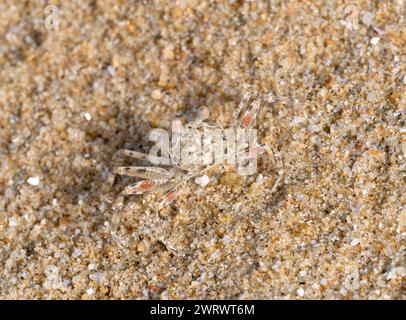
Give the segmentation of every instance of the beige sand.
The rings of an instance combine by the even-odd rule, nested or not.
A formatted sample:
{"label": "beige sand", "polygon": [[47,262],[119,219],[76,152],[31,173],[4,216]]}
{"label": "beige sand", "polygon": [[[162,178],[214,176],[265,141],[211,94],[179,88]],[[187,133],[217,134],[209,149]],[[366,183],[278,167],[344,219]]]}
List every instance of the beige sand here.
{"label": "beige sand", "polygon": [[[0,298],[124,299],[237,298],[405,299],[405,207],[406,1],[213,1],[132,1],[53,1],[58,9],[59,28],[55,31],[44,1],[9,1],[0,3]],[[176,115],[191,120],[197,107],[208,106],[212,119],[227,126],[233,111],[246,89],[288,97],[290,102],[264,108],[259,117],[260,140],[273,146],[282,154],[285,165],[285,179],[274,195],[269,192],[275,177],[275,169],[271,157],[261,157],[257,175],[243,179],[232,171],[212,171],[209,185],[202,187],[191,181],[171,207],[162,210],[160,222],[156,221],[153,197],[128,196],[120,213],[121,223],[117,242],[111,238],[112,207],[100,200],[102,185],[109,171],[111,156],[121,147],[141,150],[148,145],[147,130],[156,127],[166,128]],[[117,190],[126,183],[122,180],[117,183]]]}

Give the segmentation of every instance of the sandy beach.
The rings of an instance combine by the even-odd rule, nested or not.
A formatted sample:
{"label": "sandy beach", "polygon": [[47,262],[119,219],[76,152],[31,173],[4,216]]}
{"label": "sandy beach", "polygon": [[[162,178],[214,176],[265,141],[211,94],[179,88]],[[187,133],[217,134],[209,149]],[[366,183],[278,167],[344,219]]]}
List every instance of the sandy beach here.
{"label": "sandy beach", "polygon": [[[405,299],[406,257],[406,1],[212,1],[206,0],[120,1],[108,0],[80,1],[29,1],[3,0],[0,9],[0,299]],[[210,113],[208,121],[227,127],[245,92],[256,92],[261,96],[285,97],[280,103],[263,104],[255,126],[259,142],[273,147],[283,160],[284,174],[277,188],[271,192],[279,171],[272,152],[259,155],[256,174],[244,177],[231,168],[209,169],[205,183],[189,181],[175,201],[157,213],[155,195],[128,195],[119,209],[103,198],[103,186],[116,163],[111,158],[121,148],[149,152],[148,132],[155,128],[168,129],[175,117],[186,123],[195,119],[197,109],[206,106]],[[131,179],[118,176],[112,189],[117,195]],[[129,158],[128,165],[138,162]]]}

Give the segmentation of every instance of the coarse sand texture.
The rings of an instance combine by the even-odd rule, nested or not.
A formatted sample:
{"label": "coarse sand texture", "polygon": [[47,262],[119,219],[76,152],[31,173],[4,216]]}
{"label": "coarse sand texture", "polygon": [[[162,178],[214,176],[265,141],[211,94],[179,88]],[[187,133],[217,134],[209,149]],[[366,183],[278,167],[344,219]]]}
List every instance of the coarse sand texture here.
{"label": "coarse sand texture", "polygon": [[[380,1],[252,1],[170,0],[118,1],[114,0],[30,1],[2,0],[0,10],[0,299],[406,299],[406,253],[406,0]],[[271,146],[282,158],[285,172],[276,190],[271,190],[278,176],[274,157],[269,152],[259,156],[255,174],[243,177],[231,168],[212,169],[186,183],[180,195],[171,204],[157,212],[155,195],[129,195],[119,207],[105,200],[103,188],[116,163],[111,159],[120,148],[147,152],[152,145],[148,133],[155,128],[169,129],[175,117],[186,123],[194,120],[200,107],[207,107],[210,121],[229,127],[238,104],[246,92],[285,98],[278,103],[264,104],[257,117],[258,143]],[[118,176],[112,190],[116,195],[132,181],[130,177]],[[126,165],[137,165],[137,159],[127,159]]]}

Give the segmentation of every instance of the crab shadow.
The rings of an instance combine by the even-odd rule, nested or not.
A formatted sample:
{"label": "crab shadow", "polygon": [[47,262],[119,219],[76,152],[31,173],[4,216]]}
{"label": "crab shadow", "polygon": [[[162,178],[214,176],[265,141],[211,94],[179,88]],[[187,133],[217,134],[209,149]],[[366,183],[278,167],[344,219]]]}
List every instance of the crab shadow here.
{"label": "crab shadow", "polygon": [[[60,172],[61,170],[62,180],[57,186],[58,191],[60,191],[63,202],[74,204],[81,202],[85,202],[91,206],[98,205],[102,202],[102,190],[108,175],[114,165],[112,162],[113,155],[121,148],[127,148],[144,152],[147,141],[147,135],[150,128],[148,124],[139,120],[128,112],[126,111],[120,113],[116,121],[106,130],[106,126],[96,121],[85,127],[81,128],[85,133],[85,139],[88,146],[90,145],[92,150],[98,150],[98,152],[87,153],[83,154],[75,149],[61,165]],[[82,165],[75,163],[74,158],[82,159]]]}

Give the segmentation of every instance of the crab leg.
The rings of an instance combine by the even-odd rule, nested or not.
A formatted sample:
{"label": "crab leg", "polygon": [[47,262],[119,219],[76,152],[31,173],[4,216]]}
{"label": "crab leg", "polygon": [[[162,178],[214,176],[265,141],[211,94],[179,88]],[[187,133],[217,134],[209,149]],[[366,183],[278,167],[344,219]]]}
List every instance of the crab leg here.
{"label": "crab leg", "polygon": [[[112,160],[113,163],[118,162],[122,162],[124,157],[129,157],[141,160],[145,160],[148,161],[152,160],[156,163],[162,162],[165,158],[150,156],[149,154],[127,149],[120,149],[113,155]],[[131,170],[125,169],[118,169],[121,168],[129,168],[127,167],[119,167],[114,170],[108,174],[105,182],[102,187],[102,199],[110,203],[112,202],[111,197],[110,191],[114,183],[115,178],[116,174],[126,174],[128,173],[124,173],[116,172],[116,169],[126,171],[129,173],[131,173]],[[162,171],[161,173],[167,176],[167,174]],[[127,175],[133,176],[137,176],[132,174]],[[147,179],[152,177],[145,176]],[[139,176],[140,178],[144,178],[143,176]],[[156,173],[159,169],[155,171]]]}
{"label": "crab leg", "polygon": [[119,150],[118,150],[115,156],[126,156],[137,159],[142,160],[148,161],[161,164],[170,163],[170,160],[166,158],[153,156],[149,154],[136,151],[127,149],[121,149]]}
{"label": "crab leg", "polygon": [[172,186],[171,190],[158,200],[158,206],[157,204],[158,210],[159,210],[167,206],[175,200],[177,196],[181,193],[182,187],[186,180],[174,186]]}
{"label": "crab leg", "polygon": [[118,167],[114,168],[113,172],[120,175],[124,175],[146,179],[168,179],[172,177],[173,173],[163,168],[157,167],[143,167],[131,166],[128,166],[124,167]]}
{"label": "crab leg", "polygon": [[167,190],[171,187],[166,179],[162,179],[160,180],[142,180],[136,183],[130,185],[125,188],[125,189],[120,193],[124,195],[137,194],[143,194],[148,193],[163,192]]}
{"label": "crab leg", "polygon": [[239,126],[244,129],[250,129],[252,126],[257,116],[260,106],[261,103],[259,99],[258,100],[254,100],[249,107],[249,108],[246,109],[242,115],[242,116],[239,121]]}
{"label": "crab leg", "polygon": [[236,127],[237,125],[238,120],[242,112],[246,109],[251,97],[251,93],[249,92],[245,92],[247,93],[244,93],[242,98],[238,106],[238,108],[234,114],[233,117],[233,126]]}

